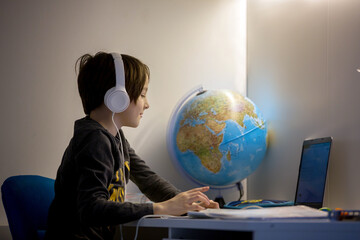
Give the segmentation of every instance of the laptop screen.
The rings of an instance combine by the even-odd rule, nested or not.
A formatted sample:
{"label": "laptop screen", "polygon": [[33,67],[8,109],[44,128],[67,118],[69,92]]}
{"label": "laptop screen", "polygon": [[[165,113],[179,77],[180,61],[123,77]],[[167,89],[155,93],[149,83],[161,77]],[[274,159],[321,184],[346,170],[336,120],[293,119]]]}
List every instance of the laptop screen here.
{"label": "laptop screen", "polygon": [[321,138],[309,140],[305,140],[303,144],[301,159],[300,163],[295,202],[296,205],[305,205],[316,208],[321,208],[323,204],[324,193],[325,191],[326,179],[332,139],[330,136],[325,138]]}

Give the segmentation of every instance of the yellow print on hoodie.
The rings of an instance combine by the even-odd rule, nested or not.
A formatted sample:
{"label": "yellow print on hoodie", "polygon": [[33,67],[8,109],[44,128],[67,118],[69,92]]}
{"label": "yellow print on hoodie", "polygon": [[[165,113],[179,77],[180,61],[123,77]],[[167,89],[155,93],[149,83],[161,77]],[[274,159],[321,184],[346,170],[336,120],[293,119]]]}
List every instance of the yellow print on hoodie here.
{"label": "yellow print on hoodie", "polygon": [[[125,196],[124,187],[121,186],[117,184],[116,185],[112,184],[110,184],[108,188],[108,189],[110,196],[109,200],[115,202],[124,202]],[[124,179],[123,184],[125,184],[125,181],[124,174],[121,168],[115,173],[115,182],[118,183],[119,183],[121,178],[123,181]],[[120,177],[119,175],[120,173]]]}

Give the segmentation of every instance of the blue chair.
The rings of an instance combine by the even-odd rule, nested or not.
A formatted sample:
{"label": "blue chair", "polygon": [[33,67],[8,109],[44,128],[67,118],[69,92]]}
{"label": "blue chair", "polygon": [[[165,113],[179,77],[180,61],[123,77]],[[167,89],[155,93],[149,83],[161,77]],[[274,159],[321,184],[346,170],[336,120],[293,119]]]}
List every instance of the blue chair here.
{"label": "blue chair", "polygon": [[24,240],[43,239],[45,234],[49,207],[54,197],[54,180],[49,178],[33,175],[22,175],[18,176],[13,176],[6,179],[1,188],[3,204],[5,209],[11,233],[13,240]]}

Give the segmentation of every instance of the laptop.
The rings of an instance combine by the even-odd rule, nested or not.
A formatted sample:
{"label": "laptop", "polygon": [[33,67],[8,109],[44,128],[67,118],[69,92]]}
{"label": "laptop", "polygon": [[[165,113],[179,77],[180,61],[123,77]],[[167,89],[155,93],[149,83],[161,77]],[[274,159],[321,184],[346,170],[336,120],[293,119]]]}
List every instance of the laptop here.
{"label": "laptop", "polygon": [[[313,208],[321,208],[323,204],[327,174],[328,165],[330,156],[330,151],[332,143],[332,137],[325,137],[307,140],[304,140],[302,148],[297,184],[296,192],[294,201],[278,200],[266,200],[262,199],[254,200],[247,200],[235,201],[225,204],[223,208],[232,209],[256,208],[303,205]],[[199,213],[192,212],[190,215],[199,215]]]}
{"label": "laptop", "polygon": [[324,138],[316,138],[318,139],[305,140],[303,144],[300,164],[295,199],[295,205],[304,205],[315,208],[321,208],[323,205],[328,166],[330,156],[330,152],[332,141],[332,137],[326,137]]}

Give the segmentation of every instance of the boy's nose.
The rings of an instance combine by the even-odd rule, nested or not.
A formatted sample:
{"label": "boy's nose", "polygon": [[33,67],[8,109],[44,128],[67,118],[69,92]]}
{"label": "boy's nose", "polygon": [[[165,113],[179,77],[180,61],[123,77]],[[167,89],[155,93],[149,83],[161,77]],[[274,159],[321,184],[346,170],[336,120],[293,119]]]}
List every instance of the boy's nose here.
{"label": "boy's nose", "polygon": [[144,107],[146,109],[148,109],[150,107],[148,101],[146,100]]}

